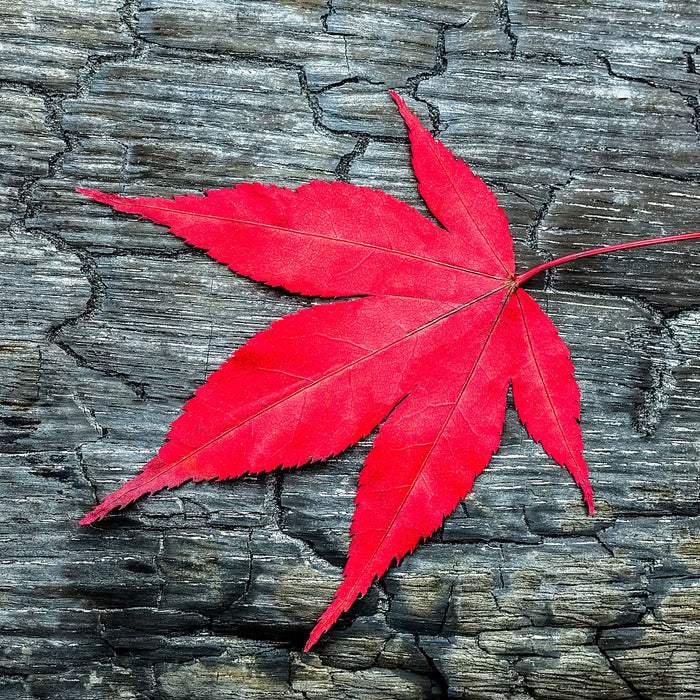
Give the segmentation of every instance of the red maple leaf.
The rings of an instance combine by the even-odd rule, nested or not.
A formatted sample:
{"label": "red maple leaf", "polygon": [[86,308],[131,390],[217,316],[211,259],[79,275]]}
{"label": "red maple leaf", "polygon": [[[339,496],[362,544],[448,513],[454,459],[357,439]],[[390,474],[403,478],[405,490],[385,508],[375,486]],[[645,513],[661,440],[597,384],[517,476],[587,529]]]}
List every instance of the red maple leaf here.
{"label": "red maple leaf", "polygon": [[421,195],[444,229],[386,193],[344,183],[311,182],[295,191],[257,183],[171,199],[125,197],[88,190],[79,191],[122,212],[137,214],[162,225],[242,275],[301,294],[332,297],[364,295],[359,299],[315,306],[277,321],[234,353],[185,406],[156,457],[80,522],[92,522],[146,494],[191,480],[225,479],[303,464],[333,456],[369,433],[386,417],[360,475],[349,554],[341,586],[309,637],[307,651],[378,577],[435,531],[471,489],[476,476],[487,466],[500,441],[508,388],[512,385],[514,404],[530,435],[574,477],[592,514],[593,502],[579,424],[579,395],[568,350],[551,321],[520,285],[541,270],[587,255],[700,236],[700,232],[613,246],[568,256],[517,275],[506,216],[485,184],[425,129],[396,94],[392,93],[410,132],[414,169]]}

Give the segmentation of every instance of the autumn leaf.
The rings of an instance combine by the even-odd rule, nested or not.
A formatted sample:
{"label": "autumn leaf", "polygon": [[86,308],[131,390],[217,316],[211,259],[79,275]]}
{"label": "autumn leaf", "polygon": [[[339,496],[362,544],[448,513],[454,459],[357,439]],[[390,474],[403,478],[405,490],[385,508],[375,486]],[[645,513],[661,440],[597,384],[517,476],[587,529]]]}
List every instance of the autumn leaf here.
{"label": "autumn leaf", "polygon": [[508,388],[512,386],[515,408],[529,433],[555,461],[571,472],[592,514],[593,502],[579,424],[579,392],[568,350],[551,321],[520,285],[541,270],[588,255],[700,236],[700,232],[617,245],[567,256],[517,275],[506,216],[485,184],[426,130],[396,94],[392,94],[408,127],[419,191],[442,228],[386,193],[344,183],[312,182],[294,190],[256,183],[171,199],[126,197],[89,190],[78,191],[121,212],[136,214],[162,225],[242,275],[301,294],[330,297],[358,296],[362,298],[315,306],[277,321],[234,353],[185,406],[156,457],[80,522],[91,523],[145,495],[192,480],[225,479],[326,459],[358,441],[385,419],[360,474],[349,554],[341,586],[309,637],[307,651],[373,581],[435,531],[466,495],[499,446]]}

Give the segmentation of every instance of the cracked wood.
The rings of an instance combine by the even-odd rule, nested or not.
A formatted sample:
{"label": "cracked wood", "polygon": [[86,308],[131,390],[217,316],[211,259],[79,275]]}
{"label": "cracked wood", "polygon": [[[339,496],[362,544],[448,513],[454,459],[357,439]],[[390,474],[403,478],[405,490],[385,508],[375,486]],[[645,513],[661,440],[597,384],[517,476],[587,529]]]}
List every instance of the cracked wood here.
{"label": "cracked wood", "polygon": [[510,410],[500,454],[438,538],[369,591],[339,631],[313,654],[300,654],[306,631],[332,593],[345,555],[357,474],[370,442],[346,451],[320,471],[192,487],[160,495],[94,533],[77,530],[78,517],[154,454],[180,405],[232,348],[305,302],[239,279],[146,224],[96,212],[72,193],[76,185],[162,195],[187,187],[214,188],[245,180],[273,181],[291,187],[314,178],[380,187],[419,208],[404,135],[386,92],[397,87],[413,93],[412,108],[494,188],[512,223],[519,259],[528,266],[578,249],[698,229],[698,4],[634,0],[624,13],[616,3],[497,0],[407,2],[338,0],[212,2],[171,0],[1,1],[0,179],[1,299],[0,372],[2,543],[0,698],[293,698],[562,697],[562,688],[590,698],[689,698],[700,694],[698,387],[697,255],[689,249],[653,249],[629,261],[636,274],[622,280],[611,275],[620,261],[598,258],[553,273],[536,294],[572,346],[584,399],[582,424],[599,504],[594,518],[585,515],[565,475],[526,440]]}

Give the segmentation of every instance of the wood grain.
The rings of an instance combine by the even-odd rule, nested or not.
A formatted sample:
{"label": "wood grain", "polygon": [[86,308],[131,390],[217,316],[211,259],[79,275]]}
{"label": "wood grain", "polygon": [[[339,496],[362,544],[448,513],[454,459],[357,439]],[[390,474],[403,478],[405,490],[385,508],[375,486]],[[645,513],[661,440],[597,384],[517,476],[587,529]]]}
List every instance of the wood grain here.
{"label": "wood grain", "polygon": [[0,0],[0,317],[0,699],[158,699],[591,698],[688,699],[700,697],[700,378],[700,250],[694,243],[588,259],[532,280],[531,288],[570,345],[582,391],[582,427],[596,500],[596,516],[587,516],[575,484],[529,438],[510,409],[501,448],[469,497],[436,535],[374,586],[309,655],[300,652],[307,635],[341,579],[358,473],[373,436],[333,459],[279,475],[181,487],[140,502],[94,527],[79,528],[77,519],[154,455],[183,403],[232,350],[275,319],[314,302],[237,277],[158,227],[102,208],[74,193],[75,186],[149,195],[204,191],[244,180],[293,186],[311,179],[341,179],[386,190],[426,212],[416,193],[406,134],[387,91],[396,87],[425,122],[494,188],[511,221],[520,269],[582,248],[700,229],[698,70],[700,11],[695,2],[512,0],[369,0],[93,0]]}

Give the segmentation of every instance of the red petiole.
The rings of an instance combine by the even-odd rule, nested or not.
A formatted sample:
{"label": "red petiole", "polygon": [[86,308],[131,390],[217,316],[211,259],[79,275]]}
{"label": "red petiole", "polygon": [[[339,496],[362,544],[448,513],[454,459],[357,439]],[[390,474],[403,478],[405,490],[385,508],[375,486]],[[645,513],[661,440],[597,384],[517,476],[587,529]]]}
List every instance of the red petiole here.
{"label": "red petiole", "polygon": [[543,271],[571,261],[604,253],[610,253],[626,249],[652,245],[663,243],[700,238],[700,231],[672,236],[641,240],[593,249],[577,253],[571,254],[537,266],[515,277],[516,286],[520,286],[521,284],[535,275]]}

